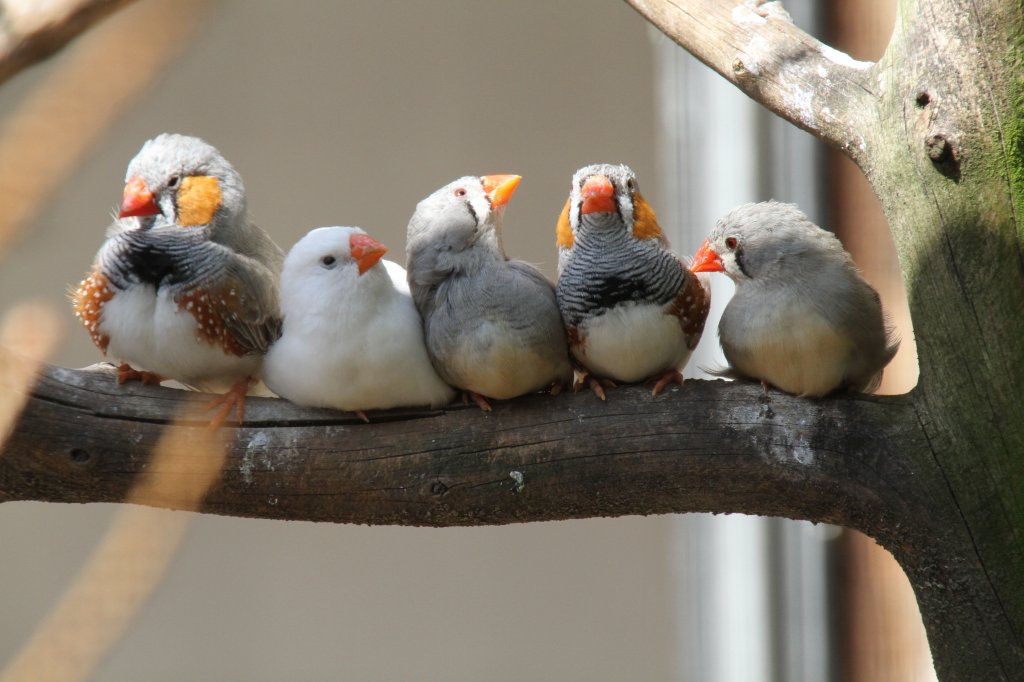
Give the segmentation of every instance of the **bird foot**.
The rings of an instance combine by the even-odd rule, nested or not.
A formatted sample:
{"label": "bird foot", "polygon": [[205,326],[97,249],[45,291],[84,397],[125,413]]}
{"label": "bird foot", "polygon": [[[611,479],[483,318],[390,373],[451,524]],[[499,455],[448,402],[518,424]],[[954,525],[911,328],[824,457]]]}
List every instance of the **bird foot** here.
{"label": "bird foot", "polygon": [[127,363],[121,363],[117,368],[117,384],[123,384],[129,381],[139,380],[144,385],[159,385],[168,378],[152,372],[136,370]]}
{"label": "bird foot", "polygon": [[658,377],[652,390],[652,397],[655,397],[671,383],[682,385],[684,381],[683,375],[677,370],[671,370]]}
{"label": "bird foot", "polygon": [[354,414],[366,423],[370,423],[369,418],[363,410],[354,410]]}
{"label": "bird foot", "polygon": [[482,410],[486,412],[491,412],[493,409],[485,397],[477,393],[470,391],[464,391],[462,395],[463,403],[468,406],[470,399]]}
{"label": "bird foot", "polygon": [[595,377],[584,370],[574,369],[574,379],[573,388],[574,392],[578,392],[581,387],[586,383],[596,396],[602,401],[606,400],[605,388],[616,388],[617,384],[613,381],[609,379]]}
{"label": "bird foot", "polygon": [[207,411],[218,408],[208,427],[210,431],[215,431],[221,426],[232,410],[236,410],[237,421],[240,426],[244,420],[245,401],[248,390],[255,380],[250,377],[246,377],[235,384],[224,394],[213,399],[203,407]]}

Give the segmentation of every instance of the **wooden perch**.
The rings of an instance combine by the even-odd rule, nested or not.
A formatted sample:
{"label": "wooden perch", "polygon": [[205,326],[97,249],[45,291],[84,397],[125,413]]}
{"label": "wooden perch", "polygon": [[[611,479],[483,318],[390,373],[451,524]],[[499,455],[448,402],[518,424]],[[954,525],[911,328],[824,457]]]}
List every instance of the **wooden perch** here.
{"label": "wooden perch", "polygon": [[[693,380],[653,400],[645,386],[613,389],[605,403],[586,392],[555,397],[539,394],[497,403],[491,415],[472,407],[371,413],[369,425],[348,413],[300,408],[280,399],[251,398],[244,427],[223,430],[230,440],[223,472],[200,506],[203,512],[252,517],[362,523],[440,526],[494,524],[603,516],[697,512],[764,514],[833,523],[863,530],[894,552],[915,584],[934,637],[940,631],[954,656],[991,647],[991,618],[999,613],[990,596],[963,589],[951,594],[945,586],[977,582],[977,564],[948,558],[964,556],[971,542],[929,449],[912,401],[907,397],[844,396],[812,401],[764,390],[757,384]],[[98,366],[87,371],[50,367],[43,372],[10,439],[0,452],[0,501],[31,500],[78,503],[123,501],[149,467],[154,446],[165,429],[203,429],[207,419],[188,392],[133,384],[118,386],[109,368]],[[140,504],[176,508],[192,504],[156,491],[148,497],[136,491],[132,499]],[[199,463],[162,474],[174,478],[204,475]],[[167,426],[176,417],[183,426]]]}
{"label": "wooden perch", "polygon": [[[206,497],[202,511],[240,516],[358,523],[447,526],[694,511],[770,514],[864,527],[870,510],[895,505],[908,514],[904,453],[922,448],[913,410],[906,399],[858,396],[811,402],[745,383],[693,381],[654,400],[643,386],[612,390],[606,403],[587,392],[553,397],[541,394],[497,403],[492,414],[459,405],[446,410],[399,410],[371,413],[368,425],[351,413],[300,408],[280,399],[250,398],[244,427],[225,430],[231,438],[223,476]],[[46,369],[0,459],[0,500],[38,500],[68,502],[119,502],[126,498],[171,417],[179,415],[201,430],[209,419],[183,391],[137,384],[117,385],[111,370]],[[139,499],[142,503],[176,508],[175,499]],[[851,424],[876,426],[857,429],[851,438]]]}

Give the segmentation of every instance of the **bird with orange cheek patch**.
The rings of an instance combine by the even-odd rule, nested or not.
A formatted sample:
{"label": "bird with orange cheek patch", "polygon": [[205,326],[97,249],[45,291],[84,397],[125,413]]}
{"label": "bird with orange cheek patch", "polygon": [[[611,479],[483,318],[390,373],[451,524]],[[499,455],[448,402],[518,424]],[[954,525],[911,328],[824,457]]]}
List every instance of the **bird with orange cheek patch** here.
{"label": "bird with orange cheek patch", "polygon": [[580,169],[573,176],[570,196],[558,221],[559,275],[555,291],[574,359],[579,365],[577,386],[585,379],[600,399],[606,398],[602,386],[650,380],[654,382],[652,394],[656,395],[671,383],[682,383],[681,370],[701,337],[710,302],[710,290],[671,252],[653,210],[639,192],[634,172],[625,165],[594,164]]}
{"label": "bird with orange cheek patch", "polygon": [[216,429],[234,408],[242,421],[246,393],[258,377],[263,355],[280,332],[278,280],[284,255],[265,232],[249,221],[241,177],[216,149],[198,138],[164,133],[146,142],[129,166],[121,205],[89,274],[71,294],[74,311],[100,351],[119,360],[118,383],[137,378],[147,384],[173,379],[195,389],[225,393],[208,406],[219,408],[210,425]]}

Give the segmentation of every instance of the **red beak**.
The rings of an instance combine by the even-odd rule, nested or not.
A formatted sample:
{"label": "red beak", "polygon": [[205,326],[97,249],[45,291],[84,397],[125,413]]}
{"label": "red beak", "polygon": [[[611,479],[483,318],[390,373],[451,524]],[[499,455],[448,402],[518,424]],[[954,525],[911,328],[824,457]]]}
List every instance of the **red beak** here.
{"label": "red beak", "polygon": [[709,241],[705,240],[695,255],[689,267],[690,270],[695,273],[704,272],[724,272],[725,270],[719,255],[711,249]]}
{"label": "red beak", "polygon": [[124,189],[121,206],[118,214],[119,218],[154,215],[161,212],[155,201],[144,180],[140,176],[129,179]]}
{"label": "red beak", "polygon": [[361,275],[377,264],[382,257],[387,252],[387,248],[367,235],[360,233],[355,233],[350,235],[350,251],[352,256],[356,261],[358,265],[358,272]]}
{"label": "red beak", "polygon": [[617,211],[614,187],[606,176],[598,174],[589,177],[582,186],[582,193],[584,200],[581,209],[582,214],[602,212],[613,212]]}
{"label": "red beak", "polygon": [[503,175],[495,175],[481,176],[481,180],[484,190],[490,199],[492,207],[495,208],[506,205],[523,177],[522,176],[505,174]]}

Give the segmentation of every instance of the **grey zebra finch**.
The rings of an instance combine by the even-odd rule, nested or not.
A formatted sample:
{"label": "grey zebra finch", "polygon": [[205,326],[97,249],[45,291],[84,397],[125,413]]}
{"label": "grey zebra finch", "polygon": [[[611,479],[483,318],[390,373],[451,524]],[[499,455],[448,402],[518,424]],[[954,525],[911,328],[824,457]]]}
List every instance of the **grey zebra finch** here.
{"label": "grey zebra finch", "polygon": [[570,379],[571,372],[564,330],[551,283],[532,265],[505,256],[500,237],[504,209],[521,177],[513,175],[465,176],[439,189],[418,204],[407,228],[407,274],[412,297],[423,319],[426,347],[436,371],[447,383],[467,393],[483,410],[491,410],[488,398],[505,399],[551,387],[553,392]]}
{"label": "grey zebra finch", "polygon": [[861,278],[852,260],[836,236],[812,223],[795,205],[771,201],[743,204],[722,217],[693,260],[694,271],[726,273],[736,284],[736,292],[724,311],[719,327],[720,342],[732,370],[723,373],[756,380],[790,393],[807,396],[821,396],[840,389],[869,392],[878,385],[883,369],[896,353],[899,343],[886,324],[877,292]]}

